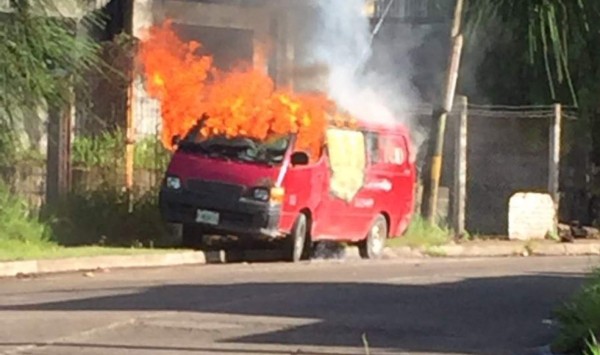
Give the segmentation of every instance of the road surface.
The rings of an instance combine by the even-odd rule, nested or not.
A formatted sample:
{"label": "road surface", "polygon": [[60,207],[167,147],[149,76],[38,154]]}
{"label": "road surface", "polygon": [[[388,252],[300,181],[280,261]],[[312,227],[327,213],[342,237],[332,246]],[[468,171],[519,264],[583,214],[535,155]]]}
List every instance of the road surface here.
{"label": "road surface", "polygon": [[550,341],[555,328],[549,320],[553,308],[568,297],[580,284],[585,273],[600,262],[597,258],[584,257],[451,260],[316,262],[298,265],[278,263],[199,266],[138,270],[116,270],[88,275],[81,274],[59,275],[28,279],[0,279],[0,353],[13,354],[243,354],[364,354],[362,338],[364,333],[372,354],[524,354]]}

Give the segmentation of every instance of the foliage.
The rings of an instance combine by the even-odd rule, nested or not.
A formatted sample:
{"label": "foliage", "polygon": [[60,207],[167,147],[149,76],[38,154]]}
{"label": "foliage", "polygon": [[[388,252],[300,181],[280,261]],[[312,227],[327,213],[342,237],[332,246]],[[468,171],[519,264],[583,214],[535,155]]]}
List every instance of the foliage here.
{"label": "foliage", "polygon": [[600,344],[598,344],[597,340],[594,334],[592,332],[590,335],[590,340],[586,341],[586,349],[585,355],[600,355]]}
{"label": "foliage", "polygon": [[53,246],[54,244],[51,240],[51,231],[32,214],[25,201],[11,193],[8,187],[0,179],[0,227],[0,249],[13,249],[25,246],[31,248],[45,249]]}
{"label": "foliage", "polygon": [[597,334],[600,330],[600,269],[596,269],[587,281],[583,288],[567,303],[556,312],[556,317],[560,326],[560,331],[558,336],[553,345],[553,350],[562,353],[584,353],[585,349],[597,348],[597,344],[594,336],[590,338],[590,334]]}
{"label": "foliage", "polygon": [[57,107],[71,100],[71,85],[84,80],[84,73],[102,67],[98,55],[98,44],[86,37],[79,29],[91,27],[100,23],[99,19],[93,16],[77,19],[64,17],[53,0],[10,0],[13,11],[2,15],[0,30],[0,106],[4,112],[0,119],[12,127],[17,119],[34,115],[33,111],[26,112],[27,109],[44,107],[47,103]]}
{"label": "foliage", "polygon": [[410,225],[404,235],[398,238],[392,239],[388,242],[392,246],[407,246],[415,248],[427,248],[444,245],[451,240],[451,232],[446,228],[437,225],[433,225],[429,223],[419,215],[415,215]]}
{"label": "foliage", "polygon": [[[107,131],[95,136],[79,136],[74,139],[72,150],[72,161],[75,166],[84,167],[93,167],[108,168],[123,167],[125,158],[125,134],[120,130],[116,130],[112,132]],[[152,136],[148,136],[135,143],[134,158],[134,165],[136,168],[162,171],[166,168],[171,154],[162,145],[158,137]]]}
{"label": "foliage", "polygon": [[[578,102],[578,78],[572,78],[573,71],[579,63],[581,56],[585,55],[586,47],[596,46],[587,40],[598,33],[594,28],[600,17],[600,4],[595,0],[534,0],[530,1],[510,0],[466,0],[465,19],[466,34],[471,51],[486,50],[484,43],[491,43],[494,47],[502,36],[515,51],[513,57],[506,52],[495,60],[512,63],[519,65],[528,64],[534,68],[539,68],[538,73],[543,73],[549,93],[549,99],[555,101],[570,102],[577,106]],[[523,79],[512,76],[511,80]],[[517,72],[523,73],[523,68]]]}
{"label": "foliage", "polygon": [[79,191],[73,192],[53,210],[44,213],[48,218],[59,243],[67,246],[92,245],[128,247],[154,246],[159,247],[170,246],[172,242],[167,225],[163,223],[159,213],[156,190],[134,196],[130,212],[129,194],[115,188],[106,185],[91,191]]}

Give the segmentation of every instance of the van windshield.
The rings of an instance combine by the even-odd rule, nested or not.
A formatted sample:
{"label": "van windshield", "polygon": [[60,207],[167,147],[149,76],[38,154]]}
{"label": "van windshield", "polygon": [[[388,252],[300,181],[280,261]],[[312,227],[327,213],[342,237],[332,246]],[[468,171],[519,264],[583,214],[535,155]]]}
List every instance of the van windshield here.
{"label": "van windshield", "polygon": [[207,138],[202,138],[197,133],[192,131],[187,137],[179,143],[178,149],[182,151],[201,154],[209,157],[263,164],[273,165],[282,163],[290,142],[290,136],[284,136],[270,139],[266,141],[260,141],[255,139],[244,137],[234,137],[230,138],[222,136],[218,136]]}

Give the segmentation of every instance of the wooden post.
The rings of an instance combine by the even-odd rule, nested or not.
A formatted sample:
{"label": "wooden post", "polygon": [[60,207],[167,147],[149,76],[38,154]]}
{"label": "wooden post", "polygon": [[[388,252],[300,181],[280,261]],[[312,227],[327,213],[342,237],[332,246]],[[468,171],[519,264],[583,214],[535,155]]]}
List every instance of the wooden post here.
{"label": "wooden post", "polygon": [[128,93],[128,99],[126,125],[126,140],[125,163],[125,185],[128,195],[128,206],[130,214],[133,210],[133,206],[134,164],[135,142],[134,119],[133,113],[134,103],[134,91],[133,87],[134,83],[133,81],[129,84]]}
{"label": "wooden post", "polygon": [[47,146],[47,162],[46,185],[46,205],[53,206],[69,191],[70,181],[71,124],[71,107],[61,107],[51,103],[48,111]]}
{"label": "wooden post", "polygon": [[468,116],[468,98],[460,95],[459,99],[461,112],[456,121],[455,160],[455,164],[454,168],[455,174],[454,182],[453,215],[454,230],[456,237],[462,237],[465,231],[466,190],[467,178],[467,154],[468,132],[467,126]]}
{"label": "wooden post", "polygon": [[559,190],[560,155],[561,137],[562,113],[562,106],[558,103],[554,105],[554,116],[549,131],[549,171],[548,190],[554,202],[555,212],[555,232],[558,225],[558,215],[560,199]]}
{"label": "wooden post", "polygon": [[448,113],[452,111],[458,76],[463,45],[463,37],[460,33],[464,0],[457,0],[455,9],[453,26],[451,34],[452,48],[446,80],[446,85],[444,93],[444,100],[441,109],[435,110],[433,114],[432,131],[433,138],[430,144],[429,151],[429,165],[427,169],[429,173],[429,179],[425,179],[423,189],[423,206],[422,211],[425,219],[432,224],[436,222],[438,193],[442,167],[443,163],[443,150],[446,125]]}

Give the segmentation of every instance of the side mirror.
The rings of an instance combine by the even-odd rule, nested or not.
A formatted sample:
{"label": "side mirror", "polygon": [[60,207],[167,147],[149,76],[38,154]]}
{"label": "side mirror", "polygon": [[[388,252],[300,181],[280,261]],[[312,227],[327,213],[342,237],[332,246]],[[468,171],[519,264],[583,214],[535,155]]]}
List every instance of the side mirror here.
{"label": "side mirror", "polygon": [[291,163],[293,166],[300,165],[308,165],[309,163],[309,157],[307,153],[303,152],[294,152],[291,157]]}
{"label": "side mirror", "polygon": [[175,135],[174,137],[173,135],[171,142],[173,146],[178,146],[181,141],[181,136],[179,135]]}

